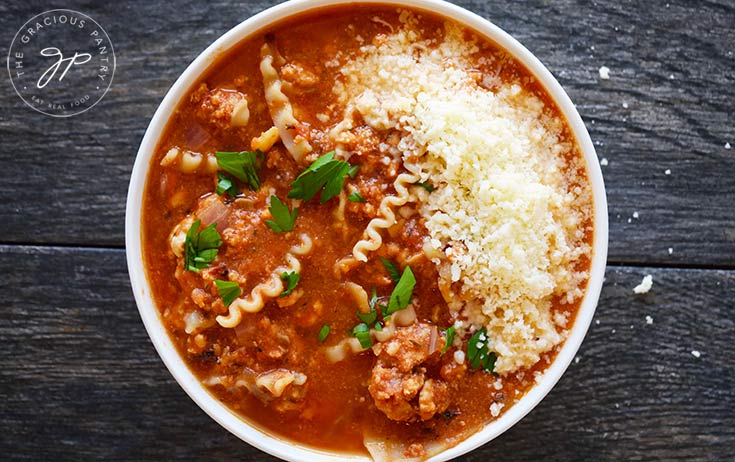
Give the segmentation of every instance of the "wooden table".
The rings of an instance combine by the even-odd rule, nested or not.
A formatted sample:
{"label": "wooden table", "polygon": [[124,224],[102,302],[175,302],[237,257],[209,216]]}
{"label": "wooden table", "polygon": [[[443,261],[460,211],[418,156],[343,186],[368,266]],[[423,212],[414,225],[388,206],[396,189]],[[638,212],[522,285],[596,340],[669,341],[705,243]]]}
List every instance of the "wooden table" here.
{"label": "wooden table", "polygon": [[[578,106],[602,160],[610,207],[610,248],[607,275],[597,314],[579,354],[557,386],[531,414],[505,434],[461,460],[532,461],[735,460],[735,82],[735,4],[732,0],[595,2],[563,0],[493,1],[459,1],[514,35],[550,68]],[[175,0],[164,2],[65,2],[65,6],[92,15],[107,31],[117,51],[117,70],[109,94],[90,111],[67,119],[50,118],[25,107],[3,74],[0,85],[0,294],[0,453],[5,460],[275,460],[233,437],[204,414],[176,384],[152,348],[133,300],[126,269],[123,226],[126,192],[133,161],[148,121],[172,82],[201,50],[228,29],[276,1],[208,2]],[[0,45],[6,48],[22,23],[46,8],[16,0],[0,4]],[[646,295],[634,295],[632,289],[647,273],[653,275],[653,289]],[[610,67],[610,80],[599,79],[598,68]]]}

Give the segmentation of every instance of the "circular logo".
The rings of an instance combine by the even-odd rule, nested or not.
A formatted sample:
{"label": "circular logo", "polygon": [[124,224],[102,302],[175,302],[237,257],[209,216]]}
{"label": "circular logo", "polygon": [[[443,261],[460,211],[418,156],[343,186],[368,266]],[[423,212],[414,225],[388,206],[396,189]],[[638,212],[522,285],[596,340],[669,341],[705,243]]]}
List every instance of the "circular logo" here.
{"label": "circular logo", "polygon": [[86,111],[100,101],[111,85],[116,63],[112,44],[107,34],[100,25],[87,15],[72,10],[58,9],[44,12],[28,20],[15,35],[9,51],[7,65],[11,81],[18,95],[27,105],[44,114],[56,117],[69,117]]}

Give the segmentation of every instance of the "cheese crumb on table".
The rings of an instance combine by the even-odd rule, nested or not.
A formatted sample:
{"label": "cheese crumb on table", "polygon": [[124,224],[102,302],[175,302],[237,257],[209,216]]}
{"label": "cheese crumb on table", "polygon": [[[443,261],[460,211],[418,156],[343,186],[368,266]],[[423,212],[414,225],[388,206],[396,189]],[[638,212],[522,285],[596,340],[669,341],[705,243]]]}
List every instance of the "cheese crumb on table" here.
{"label": "cheese crumb on table", "polygon": [[610,78],[609,76],[610,70],[607,66],[603,66],[599,68],[599,75],[600,79],[604,80],[608,80]]}
{"label": "cheese crumb on table", "polygon": [[636,211],[635,211],[632,216],[634,217],[632,218],[638,219],[639,217],[639,213]]}
{"label": "cheese crumb on table", "polygon": [[699,358],[701,357],[701,353],[697,350],[692,350],[691,353],[695,358]]}
{"label": "cheese crumb on table", "polygon": [[652,286],[652,276],[650,275],[646,275],[642,280],[642,282],[633,289],[633,292],[637,294],[641,294],[649,292]]}
{"label": "cheese crumb on table", "polygon": [[649,325],[653,324],[653,318],[649,315],[648,314],[645,318],[646,324]]}
{"label": "cheese crumb on table", "polygon": [[668,250],[669,255],[671,255],[673,252],[673,248],[671,247],[669,247]]}
{"label": "cheese crumb on table", "polygon": [[606,158],[602,158],[600,161],[600,165],[603,166],[607,166],[608,164],[608,160]]}
{"label": "cheese crumb on table", "polygon": [[731,146],[729,142],[726,142],[724,146],[726,150],[727,148],[728,150],[731,149]]}
{"label": "cheese crumb on table", "polygon": [[664,171],[665,175],[669,175],[671,174],[671,170],[669,169],[667,169]]}

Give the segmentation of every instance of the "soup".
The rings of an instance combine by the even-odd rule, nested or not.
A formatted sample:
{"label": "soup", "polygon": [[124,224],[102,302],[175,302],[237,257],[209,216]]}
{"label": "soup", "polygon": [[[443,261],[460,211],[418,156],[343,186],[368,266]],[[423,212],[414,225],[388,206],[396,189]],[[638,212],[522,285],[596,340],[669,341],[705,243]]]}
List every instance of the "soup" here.
{"label": "soup", "polygon": [[572,326],[588,281],[592,239],[592,199],[583,157],[565,119],[539,82],[506,51],[452,21],[424,12],[366,4],[320,10],[289,19],[242,41],[215,61],[173,112],[152,159],[144,195],[142,232],[145,267],[161,317],[185,361],[210,392],[241,417],[268,432],[325,450],[368,454],[375,460],[422,460],[462,441],[518,402],[550,365]]}

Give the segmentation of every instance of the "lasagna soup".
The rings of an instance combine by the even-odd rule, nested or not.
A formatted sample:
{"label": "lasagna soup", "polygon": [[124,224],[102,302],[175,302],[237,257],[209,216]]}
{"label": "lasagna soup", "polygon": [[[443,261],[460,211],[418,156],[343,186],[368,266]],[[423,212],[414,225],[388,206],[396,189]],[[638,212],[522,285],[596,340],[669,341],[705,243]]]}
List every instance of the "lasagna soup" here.
{"label": "lasagna soup", "polygon": [[301,15],[254,34],[217,59],[181,101],[161,137],[147,180],[143,214],[143,243],[147,273],[161,317],[183,358],[209,391],[233,411],[265,431],[317,448],[370,455],[375,461],[422,460],[457,444],[519,401],[551,363],[573,324],[587,284],[592,240],[592,198],[583,156],[562,113],[534,77],[504,49],[452,21],[425,12],[362,4],[329,9]]}

